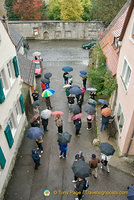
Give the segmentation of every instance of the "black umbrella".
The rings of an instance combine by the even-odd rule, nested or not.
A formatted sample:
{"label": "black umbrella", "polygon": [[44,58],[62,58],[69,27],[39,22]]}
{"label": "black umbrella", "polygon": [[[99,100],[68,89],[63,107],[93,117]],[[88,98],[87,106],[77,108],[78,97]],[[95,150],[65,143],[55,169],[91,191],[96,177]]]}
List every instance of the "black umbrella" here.
{"label": "black umbrella", "polygon": [[65,145],[71,141],[71,139],[72,135],[67,132],[63,132],[63,133],[59,135],[58,140],[61,145]]}
{"label": "black umbrella", "polygon": [[108,156],[113,155],[115,151],[114,147],[110,144],[108,143],[101,143],[100,146],[101,153],[102,153]]}
{"label": "black umbrella", "polygon": [[91,114],[89,115],[95,114],[96,111],[94,107],[90,105],[86,105],[84,108],[84,111],[89,114]]}
{"label": "black umbrella", "polygon": [[29,128],[26,132],[26,136],[31,139],[34,140],[38,139],[42,136],[44,135],[44,131],[40,128],[36,127],[33,127]]}
{"label": "black umbrella", "polygon": [[77,105],[71,105],[69,108],[71,112],[75,114],[79,114],[80,112],[80,107]]}
{"label": "black umbrella", "polygon": [[39,106],[41,102],[40,100],[35,100],[37,101],[34,101],[33,105],[32,103],[33,107],[35,106]]}
{"label": "black umbrella", "polygon": [[47,78],[42,78],[41,81],[42,83],[46,83],[46,84],[50,83],[50,80],[46,79]]}
{"label": "black umbrella", "polygon": [[74,173],[74,175],[80,178],[84,178],[89,177],[90,172],[90,168],[88,164],[89,163],[87,163],[84,161],[80,159],[81,160],[75,161],[74,162],[72,166],[72,169]]}
{"label": "black umbrella", "polygon": [[71,87],[70,91],[69,89],[70,94],[73,94],[78,95],[82,93],[82,90],[78,87]]}
{"label": "black umbrella", "polygon": [[49,72],[44,74],[44,78],[49,79],[52,75],[53,74]]}

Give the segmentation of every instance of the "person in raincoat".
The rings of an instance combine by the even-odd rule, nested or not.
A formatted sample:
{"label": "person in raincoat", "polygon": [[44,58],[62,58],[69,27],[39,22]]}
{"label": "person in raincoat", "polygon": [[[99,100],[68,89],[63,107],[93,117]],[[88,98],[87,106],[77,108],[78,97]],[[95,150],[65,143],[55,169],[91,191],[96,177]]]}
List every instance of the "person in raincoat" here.
{"label": "person in raincoat", "polygon": [[48,119],[41,118],[42,122],[42,125],[45,132],[49,130],[47,128],[48,124]]}
{"label": "person in raincoat", "polygon": [[94,115],[88,115],[87,118],[87,126],[88,124],[87,130],[91,130],[92,128],[92,123],[94,119]]}
{"label": "person in raincoat", "polygon": [[82,79],[83,83],[83,85],[86,91],[86,87],[87,77],[83,77]]}
{"label": "person in raincoat", "polygon": [[58,127],[58,133],[62,133],[63,131],[63,120],[60,114],[57,114],[55,118],[55,122],[57,127]]}
{"label": "person in raincoat", "polygon": [[46,84],[42,82],[39,84],[41,84],[42,92],[45,90],[46,86]]}
{"label": "person in raincoat", "polygon": [[75,126],[76,130],[76,134],[75,132],[76,136],[80,136],[79,130],[80,132],[81,124],[82,124],[81,119],[77,119],[75,120],[74,121]]}
{"label": "person in raincoat", "polygon": [[114,119],[114,116],[110,116],[106,117],[102,115],[101,127],[100,131],[104,130],[103,129],[103,126],[105,131],[106,129],[110,119]]}
{"label": "person in raincoat", "polygon": [[41,155],[38,153],[40,152],[38,152],[34,149],[32,149],[32,157],[35,164],[35,169],[37,170],[40,164],[40,159]]}
{"label": "person in raincoat", "polygon": [[67,144],[63,145],[62,146],[58,140],[58,142],[60,153],[59,158],[63,158],[63,159],[67,157],[67,155],[66,154],[68,149]]}
{"label": "person in raincoat", "polygon": [[79,178],[78,177],[78,182],[77,180],[76,184],[74,184],[75,191],[78,192],[78,197],[74,199],[77,200],[82,200],[83,192],[85,184],[85,179]]}
{"label": "person in raincoat", "polygon": [[70,88],[66,88],[65,92],[66,94],[67,100],[70,94],[69,89],[70,91]]}
{"label": "person in raincoat", "polygon": [[89,160],[89,166],[91,169],[92,173],[95,179],[96,178],[97,180],[98,172],[98,163],[100,163],[100,159],[95,157],[97,156],[94,154],[92,154],[92,158],[93,159]]}

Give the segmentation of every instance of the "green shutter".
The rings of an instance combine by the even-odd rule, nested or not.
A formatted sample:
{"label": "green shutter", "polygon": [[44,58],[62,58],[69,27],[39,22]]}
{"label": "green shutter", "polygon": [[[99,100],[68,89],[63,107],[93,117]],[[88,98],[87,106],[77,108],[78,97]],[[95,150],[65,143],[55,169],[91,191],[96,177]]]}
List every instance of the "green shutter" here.
{"label": "green shutter", "polygon": [[2,84],[0,79],[0,104],[2,104],[3,103],[5,99],[5,95],[4,94]]}
{"label": "green shutter", "polygon": [[9,125],[7,125],[6,129],[4,131],[8,144],[10,148],[11,148],[14,142],[14,140],[12,136],[11,130]]}
{"label": "green shutter", "polygon": [[19,99],[21,107],[22,113],[24,113],[25,112],[25,108],[23,100],[23,98],[22,94],[21,94]]}
{"label": "green shutter", "polygon": [[6,161],[5,157],[1,148],[0,146],[0,164],[2,169],[4,169]]}
{"label": "green shutter", "polygon": [[19,72],[17,60],[16,55],[13,59],[14,68],[15,72],[15,76],[18,77],[19,76]]}

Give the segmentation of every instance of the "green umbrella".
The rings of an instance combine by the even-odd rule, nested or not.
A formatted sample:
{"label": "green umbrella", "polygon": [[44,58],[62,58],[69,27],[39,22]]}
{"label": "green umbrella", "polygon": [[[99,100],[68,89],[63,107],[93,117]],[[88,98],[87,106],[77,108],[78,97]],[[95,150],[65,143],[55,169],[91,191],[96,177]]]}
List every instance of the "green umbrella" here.
{"label": "green umbrella", "polygon": [[93,104],[97,105],[97,102],[93,99],[89,98],[91,99],[88,99],[88,102]]}
{"label": "green umbrella", "polygon": [[70,78],[73,76],[71,74],[67,74],[66,76],[65,74],[65,77]]}

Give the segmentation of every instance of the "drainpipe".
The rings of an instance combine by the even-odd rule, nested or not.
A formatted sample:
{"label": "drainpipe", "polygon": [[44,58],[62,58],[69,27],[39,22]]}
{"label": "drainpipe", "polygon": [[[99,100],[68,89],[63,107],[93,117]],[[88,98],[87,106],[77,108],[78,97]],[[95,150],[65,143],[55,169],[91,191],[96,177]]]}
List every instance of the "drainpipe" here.
{"label": "drainpipe", "polygon": [[131,144],[133,140],[134,136],[134,130],[133,133],[129,142],[128,148],[126,154],[125,153],[126,158],[128,155],[129,149],[130,151]]}

